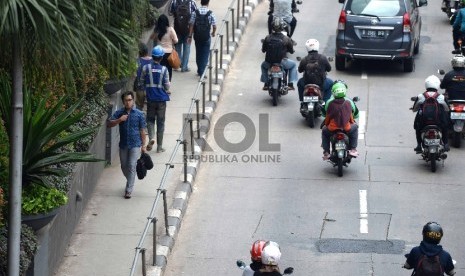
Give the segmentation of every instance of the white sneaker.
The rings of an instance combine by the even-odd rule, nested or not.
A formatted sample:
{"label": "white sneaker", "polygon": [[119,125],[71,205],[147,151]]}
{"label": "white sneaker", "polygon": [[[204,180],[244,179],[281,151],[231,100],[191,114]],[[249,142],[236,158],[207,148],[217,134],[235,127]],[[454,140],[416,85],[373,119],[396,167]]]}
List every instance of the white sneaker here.
{"label": "white sneaker", "polygon": [[148,150],[146,151],[151,151],[153,147],[153,146],[155,143],[155,139],[151,139],[148,144],[146,148]]}

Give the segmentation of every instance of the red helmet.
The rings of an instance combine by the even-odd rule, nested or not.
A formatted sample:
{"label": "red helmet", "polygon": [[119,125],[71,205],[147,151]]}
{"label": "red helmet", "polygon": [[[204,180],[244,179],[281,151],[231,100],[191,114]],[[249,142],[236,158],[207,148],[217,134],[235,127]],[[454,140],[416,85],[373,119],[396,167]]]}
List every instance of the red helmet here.
{"label": "red helmet", "polygon": [[252,247],[250,251],[252,261],[261,261],[261,259],[262,251],[266,242],[267,241],[261,240],[256,240],[252,245]]}

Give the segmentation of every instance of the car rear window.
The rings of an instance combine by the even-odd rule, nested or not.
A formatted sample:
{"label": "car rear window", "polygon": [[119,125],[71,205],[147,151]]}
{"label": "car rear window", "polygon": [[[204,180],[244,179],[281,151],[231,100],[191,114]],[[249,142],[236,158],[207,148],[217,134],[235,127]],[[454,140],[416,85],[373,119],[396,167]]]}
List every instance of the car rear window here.
{"label": "car rear window", "polygon": [[363,14],[377,16],[383,16],[387,17],[392,16],[402,16],[405,12],[405,5],[403,4],[403,0],[351,0],[346,7],[346,11],[356,15]]}

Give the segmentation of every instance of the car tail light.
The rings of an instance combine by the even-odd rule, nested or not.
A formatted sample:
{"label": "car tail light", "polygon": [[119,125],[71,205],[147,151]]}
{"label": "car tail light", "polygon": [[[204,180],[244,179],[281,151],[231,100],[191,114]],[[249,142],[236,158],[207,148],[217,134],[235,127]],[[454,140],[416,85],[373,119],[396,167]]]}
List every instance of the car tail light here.
{"label": "car tail light", "polygon": [[426,137],[429,139],[435,139],[437,135],[435,130],[430,130],[426,133]]}
{"label": "car tail light", "polygon": [[346,13],[343,9],[340,14],[338,25],[338,30],[345,30],[346,18]]}
{"label": "car tail light", "polygon": [[339,140],[344,140],[344,134],[340,132],[336,134],[336,139]]}
{"label": "car tail light", "polygon": [[464,110],[465,105],[461,104],[455,104],[457,105],[453,105],[455,106],[455,110],[453,111],[459,112],[463,112]]}
{"label": "car tail light", "polygon": [[403,32],[411,32],[411,24],[410,17],[408,13],[405,13],[403,16]]}

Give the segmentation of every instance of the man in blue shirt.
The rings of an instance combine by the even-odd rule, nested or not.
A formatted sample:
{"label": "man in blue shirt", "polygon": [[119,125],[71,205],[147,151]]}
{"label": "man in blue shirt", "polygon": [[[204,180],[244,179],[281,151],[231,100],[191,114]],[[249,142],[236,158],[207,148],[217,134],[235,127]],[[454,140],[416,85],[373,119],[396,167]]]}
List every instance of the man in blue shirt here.
{"label": "man in blue shirt", "polygon": [[116,111],[114,113],[108,121],[107,127],[112,127],[119,125],[120,140],[119,144],[120,152],[119,152],[122,171],[127,180],[124,197],[127,199],[131,198],[131,193],[132,193],[135,180],[137,160],[141,153],[142,152],[146,152],[145,144],[146,136],[145,130],[146,126],[144,115],[141,111],[135,108],[134,99],[134,94],[131,90],[123,93],[121,97],[124,106]]}

